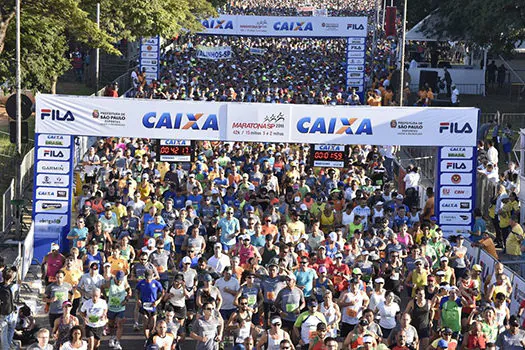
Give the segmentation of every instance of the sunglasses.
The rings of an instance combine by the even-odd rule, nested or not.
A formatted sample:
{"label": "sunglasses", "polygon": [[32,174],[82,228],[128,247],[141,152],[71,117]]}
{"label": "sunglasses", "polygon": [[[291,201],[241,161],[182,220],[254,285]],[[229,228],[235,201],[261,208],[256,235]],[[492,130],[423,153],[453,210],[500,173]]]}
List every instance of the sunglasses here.
{"label": "sunglasses", "polygon": [[291,349],[291,347],[289,346],[283,346],[281,347],[280,348],[280,349],[285,350]]}
{"label": "sunglasses", "polygon": [[307,261],[301,261],[301,264],[306,264],[309,262]]}
{"label": "sunglasses", "polygon": [[247,303],[240,303],[241,306],[245,306],[249,304]]}
{"label": "sunglasses", "polygon": [[274,323],[271,325],[276,326],[281,326],[281,323]]}
{"label": "sunglasses", "polygon": [[208,311],[212,311],[215,309],[213,308],[206,308],[204,310]]}
{"label": "sunglasses", "polygon": [[193,250],[188,251],[191,253],[192,253],[196,252]]}

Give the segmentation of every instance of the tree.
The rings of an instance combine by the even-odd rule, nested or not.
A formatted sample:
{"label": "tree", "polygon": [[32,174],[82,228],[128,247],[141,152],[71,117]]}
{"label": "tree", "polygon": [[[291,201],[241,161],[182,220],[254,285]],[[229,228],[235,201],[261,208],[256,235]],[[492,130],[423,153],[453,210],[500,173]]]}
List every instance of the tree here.
{"label": "tree", "polygon": [[[427,33],[444,35],[455,40],[462,40],[473,43],[482,47],[490,47],[495,52],[510,52],[516,43],[525,40],[525,3],[521,0],[441,0],[437,3],[433,0],[409,1],[407,18],[416,18],[426,12],[430,13],[435,6],[434,14],[437,20],[432,22],[432,27],[423,28]],[[411,24],[415,26],[416,22]]]}
{"label": "tree", "polygon": [[[99,48],[110,54],[120,54],[114,45],[121,39],[134,40],[141,36],[151,36],[159,34],[164,37],[173,37],[184,30],[196,31],[202,28],[198,19],[216,14],[214,8],[209,0],[100,0],[101,8],[101,24],[99,30],[95,22],[95,16],[97,0],[23,0],[21,11],[22,83],[24,88],[52,91],[57,79],[71,67],[68,56],[70,44],[79,43],[92,48]],[[0,5],[0,82],[12,83],[14,79],[15,31],[15,0],[4,0]],[[213,5],[221,5],[215,1]]]}

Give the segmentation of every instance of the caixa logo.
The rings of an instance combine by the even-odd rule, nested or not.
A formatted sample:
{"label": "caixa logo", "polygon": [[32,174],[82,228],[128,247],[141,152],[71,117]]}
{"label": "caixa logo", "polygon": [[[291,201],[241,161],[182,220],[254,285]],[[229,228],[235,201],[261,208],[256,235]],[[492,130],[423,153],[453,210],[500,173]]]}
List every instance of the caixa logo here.
{"label": "caixa logo", "polygon": [[216,114],[208,114],[206,115],[202,113],[178,113],[173,116],[169,113],[162,113],[159,118],[155,112],[151,112],[144,115],[142,119],[142,122],[145,127],[151,129],[151,128],[162,129],[160,128],[185,130],[189,129],[196,130],[210,130],[218,131],[219,127],[218,122],[218,118]]}
{"label": "caixa logo", "polygon": [[313,31],[313,26],[311,22],[276,22],[273,27],[276,31]]}
{"label": "caixa logo", "polygon": [[54,110],[48,109],[41,109],[41,113],[40,116],[42,120],[51,117],[52,120],[63,121],[73,121],[75,120],[74,116],[70,110],[66,111],[63,115],[60,110],[52,109]]}
{"label": "caixa logo", "polygon": [[364,134],[369,135],[373,135],[372,127],[370,119],[363,119],[358,122],[358,118],[323,118],[321,117],[314,120],[310,117],[303,117],[297,123],[297,130],[301,133],[308,133],[313,134],[317,133],[324,134],[336,134],[359,135]]}
{"label": "caixa logo", "polygon": [[230,20],[209,19],[208,19],[206,19],[201,22],[204,27],[208,29],[232,29],[233,31],[233,22]]}
{"label": "caixa logo", "polygon": [[447,122],[441,122],[440,125],[439,132],[442,133],[448,132],[452,134],[456,134],[471,133],[473,132],[473,130],[469,123],[461,124],[463,123],[451,122],[453,123]]}

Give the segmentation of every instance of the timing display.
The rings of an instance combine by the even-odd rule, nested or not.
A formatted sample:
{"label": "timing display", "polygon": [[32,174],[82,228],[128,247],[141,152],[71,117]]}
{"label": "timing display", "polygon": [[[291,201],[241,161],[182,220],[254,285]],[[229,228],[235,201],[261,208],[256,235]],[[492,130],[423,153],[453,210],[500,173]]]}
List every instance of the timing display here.
{"label": "timing display", "polygon": [[347,167],[348,159],[348,147],[341,145],[315,144],[310,147],[310,164],[315,167],[331,167],[342,168]]}
{"label": "timing display", "polygon": [[194,148],[191,140],[187,140],[161,139],[163,140],[159,140],[157,152],[157,160],[164,162],[192,162],[194,154]]}

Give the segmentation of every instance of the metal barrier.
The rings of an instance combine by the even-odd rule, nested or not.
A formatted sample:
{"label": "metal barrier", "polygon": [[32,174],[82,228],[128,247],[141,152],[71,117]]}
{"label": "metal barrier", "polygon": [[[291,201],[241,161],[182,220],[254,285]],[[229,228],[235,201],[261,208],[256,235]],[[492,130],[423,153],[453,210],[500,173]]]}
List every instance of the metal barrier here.
{"label": "metal barrier", "polygon": [[505,126],[509,123],[511,125],[513,129],[518,129],[525,128],[525,113],[502,113],[499,121],[501,126]]}
{"label": "metal barrier", "polygon": [[[485,84],[455,84],[458,89],[460,93],[460,97],[462,95],[484,95],[485,91]],[[410,88],[411,92],[417,92],[419,89],[419,84],[410,84]],[[441,91],[442,92],[445,90]]]}
{"label": "metal barrier", "polygon": [[26,190],[28,185],[32,182],[34,162],[34,147],[24,156],[20,165],[20,171],[19,188],[21,189],[22,193]]}
{"label": "metal barrier", "polygon": [[499,121],[501,114],[499,113],[481,113],[479,118],[478,121],[478,127],[482,125],[483,124],[487,123],[490,121],[494,120],[498,120]]}
{"label": "metal barrier", "polygon": [[14,222],[13,208],[10,201],[14,199],[15,189],[15,183],[14,179],[12,179],[9,186],[2,196],[2,232],[6,232],[10,229]]}
{"label": "metal barrier", "polygon": [[491,201],[495,196],[498,184],[494,182],[488,180],[486,176],[477,173],[476,180],[476,207],[481,209],[482,214],[484,217],[488,216],[489,207],[491,206]]}
{"label": "metal barrier", "polygon": [[433,186],[434,182],[435,172],[435,168],[437,147],[431,146],[420,146],[416,147],[401,147],[402,156],[399,160],[402,166],[406,168],[410,164],[412,164],[420,169],[420,174],[423,182],[428,184],[429,186]]}

